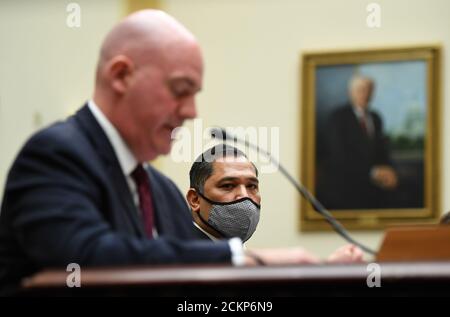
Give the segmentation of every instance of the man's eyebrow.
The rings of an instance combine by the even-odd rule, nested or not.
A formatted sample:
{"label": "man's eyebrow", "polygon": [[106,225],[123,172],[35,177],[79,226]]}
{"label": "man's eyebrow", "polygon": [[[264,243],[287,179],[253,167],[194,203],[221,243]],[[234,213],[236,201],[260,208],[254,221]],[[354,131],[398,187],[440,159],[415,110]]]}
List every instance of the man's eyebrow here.
{"label": "man's eyebrow", "polygon": [[197,87],[197,85],[195,81],[188,77],[182,76],[178,77],[174,77],[170,79],[169,80],[169,84],[176,84],[179,82],[187,83],[190,87],[191,88],[195,88],[196,92],[197,92],[201,91],[201,87]]}
{"label": "man's eyebrow", "polygon": [[[233,177],[229,176],[231,177],[225,177],[221,179],[220,179],[218,183],[222,183],[228,181],[234,181],[239,180],[239,177]],[[254,177],[246,177],[246,179],[251,181],[254,182],[259,183],[259,182],[258,178]]]}
{"label": "man's eyebrow", "polygon": [[259,182],[258,178],[254,177],[249,177],[248,179],[259,184]]}
{"label": "man's eyebrow", "polygon": [[223,177],[225,178],[221,178],[219,181],[219,183],[225,182],[228,181],[235,181],[239,179],[236,177]]}

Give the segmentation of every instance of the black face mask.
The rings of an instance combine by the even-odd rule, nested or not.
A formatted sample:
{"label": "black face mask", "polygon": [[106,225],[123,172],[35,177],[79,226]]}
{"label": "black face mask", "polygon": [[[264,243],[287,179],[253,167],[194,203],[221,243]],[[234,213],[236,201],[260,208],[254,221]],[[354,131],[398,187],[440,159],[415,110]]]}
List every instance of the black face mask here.
{"label": "black face mask", "polygon": [[202,222],[216,230],[225,238],[239,237],[244,242],[250,238],[256,229],[260,216],[260,205],[256,203],[250,198],[246,197],[230,202],[220,202],[214,201],[206,197],[197,189],[197,193],[204,199],[212,205],[210,210],[209,217],[207,221],[199,214],[199,216]]}

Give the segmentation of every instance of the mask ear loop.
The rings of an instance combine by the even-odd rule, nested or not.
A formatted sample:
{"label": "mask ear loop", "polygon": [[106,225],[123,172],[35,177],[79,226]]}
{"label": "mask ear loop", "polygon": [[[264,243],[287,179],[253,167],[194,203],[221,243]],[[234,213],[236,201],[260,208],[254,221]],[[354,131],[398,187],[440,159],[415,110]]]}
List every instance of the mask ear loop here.
{"label": "mask ear loop", "polygon": [[205,220],[200,213],[199,211],[198,215],[200,219],[204,224],[210,228],[214,229],[216,231],[224,238],[231,238],[229,237],[220,230],[214,227]]}
{"label": "mask ear loop", "polygon": [[[206,221],[203,217],[199,211],[198,214],[198,215],[200,219],[205,225],[214,230],[218,232],[221,236],[225,238],[230,238],[220,230],[214,227]],[[209,199],[202,194],[198,189],[194,188],[199,195],[201,197],[211,204],[216,204],[215,202]]]}
{"label": "mask ear loop", "polygon": [[216,202],[211,200],[202,194],[200,190],[196,188],[194,188],[198,194],[198,195],[211,204],[217,204],[220,202]]}
{"label": "mask ear loop", "polygon": [[199,195],[201,197],[211,204],[218,205],[223,205],[221,206],[233,204],[248,200],[249,201],[253,204],[259,209],[261,208],[261,206],[248,197],[244,197],[234,201],[228,202],[222,202],[214,201],[208,198],[203,194],[202,195],[201,191],[196,188],[194,188]]}

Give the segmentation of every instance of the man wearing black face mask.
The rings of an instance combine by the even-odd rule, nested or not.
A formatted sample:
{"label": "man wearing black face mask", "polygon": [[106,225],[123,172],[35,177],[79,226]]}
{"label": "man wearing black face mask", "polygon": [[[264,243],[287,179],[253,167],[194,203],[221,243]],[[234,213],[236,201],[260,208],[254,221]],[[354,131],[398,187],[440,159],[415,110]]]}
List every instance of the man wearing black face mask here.
{"label": "man wearing black face mask", "polygon": [[203,153],[194,163],[190,171],[190,188],[187,194],[187,199],[191,208],[196,233],[199,238],[216,240],[226,238],[239,237],[244,242],[249,239],[254,232],[259,221],[261,199],[258,184],[258,172],[256,168],[247,158],[244,153],[233,147],[225,145],[219,145]]}
{"label": "man wearing black face mask", "polygon": [[[238,237],[244,242],[250,238],[256,229],[259,220],[261,199],[259,191],[258,171],[255,165],[249,161],[245,154],[236,148],[223,144],[214,147],[206,151],[196,159],[190,170],[190,188],[187,193],[186,197],[191,209],[194,222],[194,231],[199,239],[217,240]],[[363,252],[358,248],[350,243],[339,248],[329,255],[326,261],[330,263],[347,263],[363,261]]]}

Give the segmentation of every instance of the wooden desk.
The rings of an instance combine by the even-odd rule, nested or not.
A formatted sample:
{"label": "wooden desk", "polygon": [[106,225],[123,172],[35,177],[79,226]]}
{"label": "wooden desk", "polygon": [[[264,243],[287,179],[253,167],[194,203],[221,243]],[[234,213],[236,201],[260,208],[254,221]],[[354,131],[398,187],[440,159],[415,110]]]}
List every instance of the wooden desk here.
{"label": "wooden desk", "polygon": [[350,265],[290,266],[246,267],[218,266],[178,266],[81,269],[81,288],[67,288],[66,279],[69,273],[62,270],[44,271],[24,280],[21,295],[66,295],[171,296],[330,296],[338,295],[349,296],[406,295],[450,295],[450,262],[420,262],[416,263],[381,263],[381,288],[369,288],[366,281],[369,274],[366,264]]}

